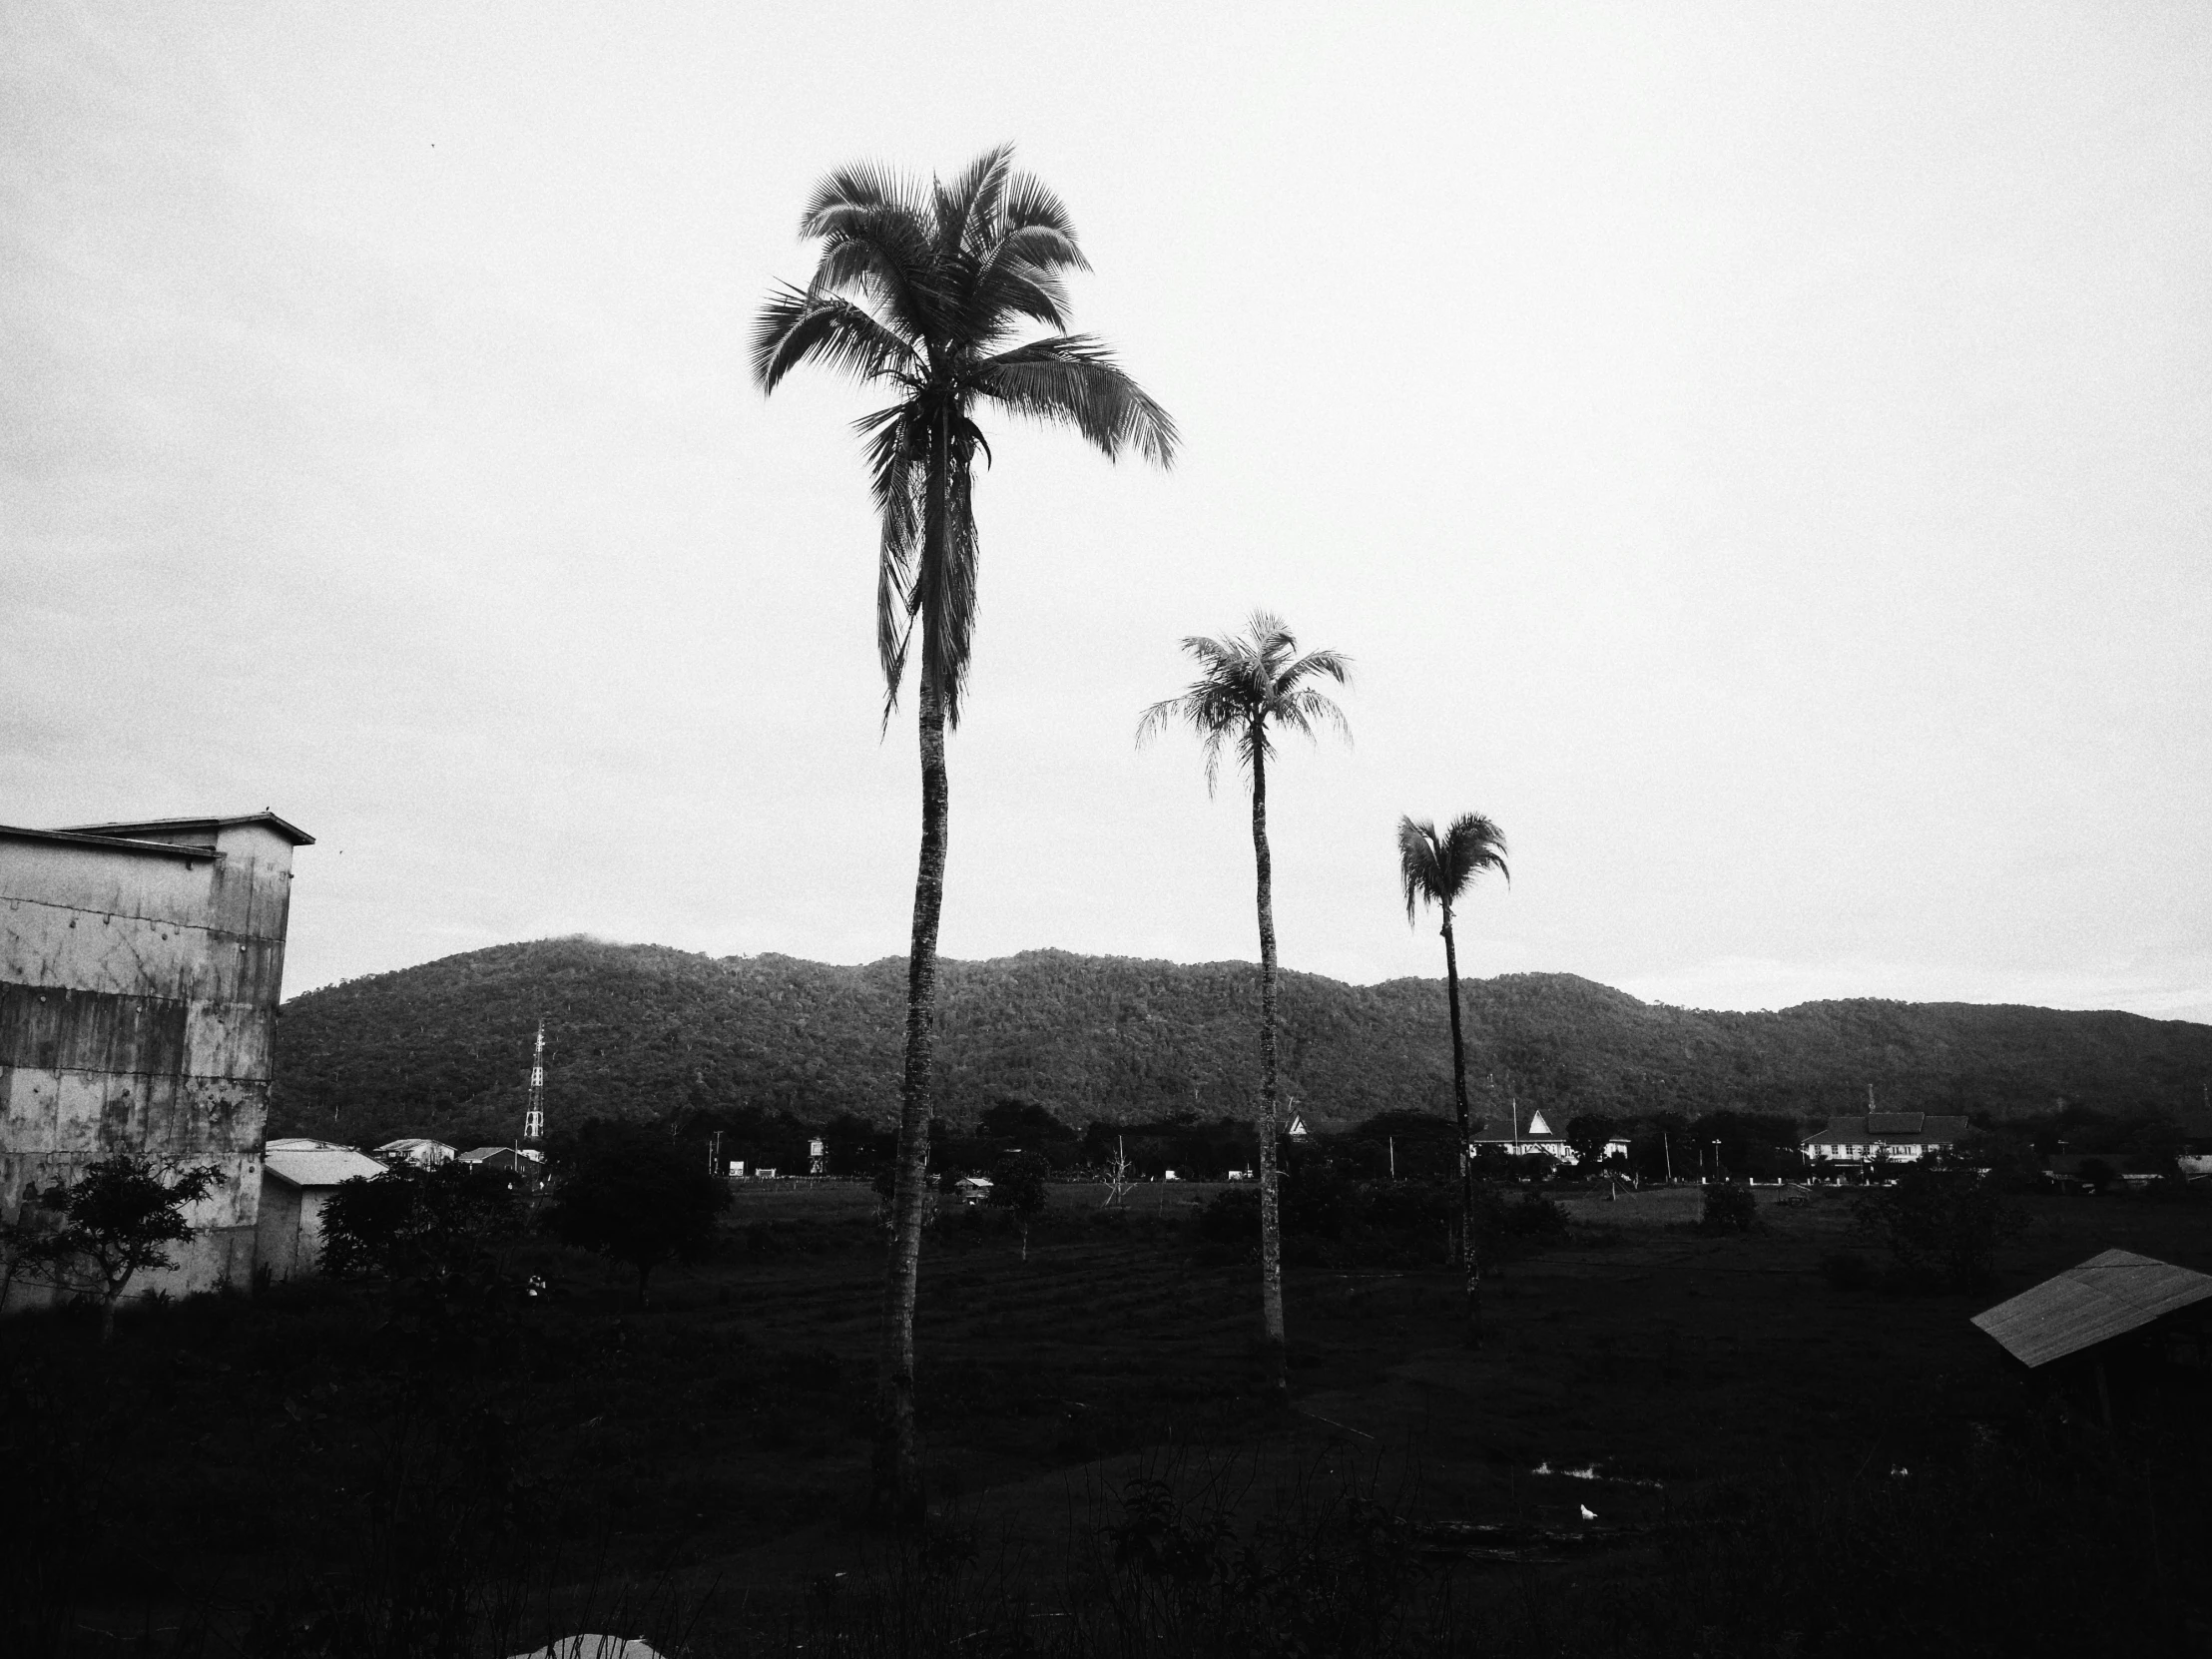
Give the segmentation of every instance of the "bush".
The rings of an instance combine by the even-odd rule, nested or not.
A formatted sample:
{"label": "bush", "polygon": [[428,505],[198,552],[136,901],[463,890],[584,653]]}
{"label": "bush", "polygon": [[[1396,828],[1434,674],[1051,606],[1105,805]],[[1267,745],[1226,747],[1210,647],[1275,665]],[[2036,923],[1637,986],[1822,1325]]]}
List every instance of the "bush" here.
{"label": "bush", "polygon": [[1893,1186],[1873,1191],[1853,1204],[1854,1218],[1886,1245],[1902,1283],[1954,1291],[1972,1291],[1987,1284],[1996,1248],[2018,1232],[2023,1221],[1993,1184],[1972,1170],[1918,1163],[1903,1170]]}
{"label": "bush", "polygon": [[1759,1225],[1755,1197],[1749,1188],[1728,1184],[1716,1184],[1705,1187],[1702,1219],[1699,1224],[1699,1231],[1713,1235],[1749,1233]]}
{"label": "bush", "polygon": [[333,1277],[379,1276],[438,1280],[468,1273],[482,1265],[498,1245],[513,1237],[519,1228],[519,1209],[511,1181],[501,1173],[454,1161],[431,1168],[400,1162],[379,1177],[350,1179],[334,1189],[323,1211],[322,1267]]}

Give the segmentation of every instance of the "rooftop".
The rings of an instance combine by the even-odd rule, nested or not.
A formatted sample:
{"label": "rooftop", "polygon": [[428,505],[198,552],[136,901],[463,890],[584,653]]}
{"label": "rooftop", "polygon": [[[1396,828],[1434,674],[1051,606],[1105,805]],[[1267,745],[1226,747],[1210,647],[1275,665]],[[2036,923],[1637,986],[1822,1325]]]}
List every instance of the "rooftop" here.
{"label": "rooftop", "polygon": [[2212,1276],[2118,1249],[2106,1251],[1974,1317],[1971,1322],[2031,1370],[2141,1328],[2166,1315],[2212,1297]]}
{"label": "rooftop", "polygon": [[311,1149],[276,1148],[265,1153],[265,1172],[297,1187],[330,1187],[355,1178],[375,1179],[386,1173],[383,1165],[351,1148],[319,1147]]}
{"label": "rooftop", "polygon": [[296,845],[313,844],[315,838],[266,809],[262,813],[210,818],[177,818],[113,824],[68,827],[57,832],[111,839],[137,839],[150,832],[162,835],[199,831],[212,835],[222,829],[245,825],[265,825]]}

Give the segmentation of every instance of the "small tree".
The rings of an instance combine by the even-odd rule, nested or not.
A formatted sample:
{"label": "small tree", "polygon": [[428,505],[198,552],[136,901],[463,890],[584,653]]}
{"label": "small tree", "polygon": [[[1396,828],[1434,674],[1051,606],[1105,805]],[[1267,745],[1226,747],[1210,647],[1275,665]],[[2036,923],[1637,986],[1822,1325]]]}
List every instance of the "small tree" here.
{"label": "small tree", "polygon": [[333,1277],[379,1275],[398,1280],[444,1281],[478,1266],[520,1227],[513,1182],[502,1173],[455,1161],[429,1167],[401,1161],[380,1176],[354,1178],[339,1185],[330,1195],[322,1215],[322,1268]]}
{"label": "small tree", "polygon": [[1050,1167],[1042,1155],[1015,1150],[995,1161],[990,1173],[992,1184],[989,1202],[995,1207],[1009,1211],[1017,1223],[1021,1238],[1021,1257],[1026,1262],[1030,1223],[1047,1205],[1045,1179]]}
{"label": "small tree", "polygon": [[703,1170],[685,1150],[650,1125],[593,1121],[556,1158],[557,1187],[544,1224],[562,1242],[629,1265],[637,1271],[639,1306],[649,1306],[649,1277],[654,1268],[668,1261],[694,1262],[713,1248],[716,1218],[733,1202],[728,1184]]}
{"label": "small tree", "polygon": [[132,1279],[142,1270],[169,1270],[177,1265],[166,1247],[191,1240],[199,1230],[185,1220],[185,1211],[227,1182],[218,1166],[159,1165],[141,1155],[119,1154],[87,1164],[73,1187],[57,1182],[36,1196],[41,1207],[61,1213],[62,1227],[30,1246],[40,1258],[57,1262],[80,1261],[90,1266],[102,1303],[101,1342],[112,1341],[116,1305]]}

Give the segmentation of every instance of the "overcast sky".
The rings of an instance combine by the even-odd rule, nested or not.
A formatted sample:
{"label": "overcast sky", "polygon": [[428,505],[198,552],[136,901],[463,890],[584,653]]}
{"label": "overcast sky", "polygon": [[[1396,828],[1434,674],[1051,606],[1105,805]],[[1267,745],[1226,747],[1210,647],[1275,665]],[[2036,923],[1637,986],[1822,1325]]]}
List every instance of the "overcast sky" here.
{"label": "overcast sky", "polygon": [[1069,435],[994,429],[970,708],[952,747],[952,854],[941,947],[971,959],[1039,946],[1195,960],[1255,955],[1249,826],[1240,789],[1209,801],[1188,740],[1134,749],[1137,713],[1187,680],[1180,636],[1231,629],[1257,604],[1357,660],[1352,744],[1288,749],[1270,784],[1284,962],[1356,981],[1442,970],[1433,925],[1408,930],[1393,885],[1397,817],[1488,813],[1511,840],[1513,877],[1467,905],[1460,948],[1468,971],[1569,970],[1677,1004],[1761,1008],[1832,995],[2030,1001],[2212,1020],[2212,9],[2201,4],[1315,6],[66,4],[25,0],[0,15],[0,822],[39,825],[272,808],[319,837],[297,859],[288,990],[554,932],[852,962],[904,952],[918,812],[911,725],[879,735],[870,527],[850,384],[805,375],[764,400],[745,370],[749,320],[772,283],[810,271],[797,214],[825,170],[856,158],[947,172],[1001,139],[1069,201],[1093,264],[1076,307],[1183,427],[1174,470],[1109,465]]}

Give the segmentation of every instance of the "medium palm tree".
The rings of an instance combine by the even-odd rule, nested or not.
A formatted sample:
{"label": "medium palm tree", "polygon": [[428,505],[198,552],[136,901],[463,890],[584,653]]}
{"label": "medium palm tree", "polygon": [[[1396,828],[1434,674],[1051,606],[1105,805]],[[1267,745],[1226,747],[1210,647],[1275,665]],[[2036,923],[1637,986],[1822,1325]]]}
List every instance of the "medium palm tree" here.
{"label": "medium palm tree", "polygon": [[872,1488],[878,1511],[901,1523],[917,1518],[924,1504],[915,1421],[913,1329],[935,1034],[936,949],[947,846],[946,726],[957,727],[974,623],[977,535],[970,497],[975,457],[990,451],[974,416],[980,406],[1074,429],[1112,459],[1128,449],[1165,466],[1177,445],[1174,423],[1092,336],[1068,332],[1065,274],[1088,269],[1065,206],[1037,180],[1012,171],[1010,146],[989,150],[951,180],[923,183],[863,166],[836,171],[821,182],[801,221],[801,236],[822,245],[809,284],[781,288],[764,305],[753,341],[752,368],[764,392],[809,360],[889,390],[892,401],[859,419],[879,522],[876,633],[888,724],[918,627],[922,824],[911,933],[907,1013],[891,1232],[879,1354],[879,1433]]}
{"label": "medium palm tree", "polygon": [[1402,818],[1397,832],[1400,874],[1409,925],[1422,905],[1432,902],[1440,908],[1447,969],[1447,987],[1461,1186],[1460,1229],[1468,1345],[1480,1346],[1480,1264],[1473,1228],[1473,1188],[1465,1066],[1453,927],[1453,907],[1477,875],[1492,869],[1509,880],[1504,837],[1494,823],[1479,814],[1463,814],[1439,836],[1432,823]]}
{"label": "medium palm tree", "polygon": [[1272,863],[1267,829],[1267,762],[1275,755],[1272,732],[1279,728],[1314,736],[1317,724],[1328,723],[1350,737],[1342,710],[1311,683],[1322,677],[1349,685],[1349,659],[1334,651],[1299,652],[1297,639],[1281,620],[1266,611],[1254,611],[1245,638],[1185,638],[1182,648],[1200,664],[1201,673],[1182,696],[1155,704],[1144,713],[1138,731],[1139,744],[1180,720],[1201,738],[1209,794],[1216,788],[1223,751],[1232,747],[1250,774],[1261,959],[1261,1036],[1262,1100],[1259,1130],[1263,1315],[1273,1385],[1280,1396],[1288,1391],[1281,1280],[1278,1187],[1276,1161],[1279,1113],[1277,1042],[1277,949],[1272,904]]}

